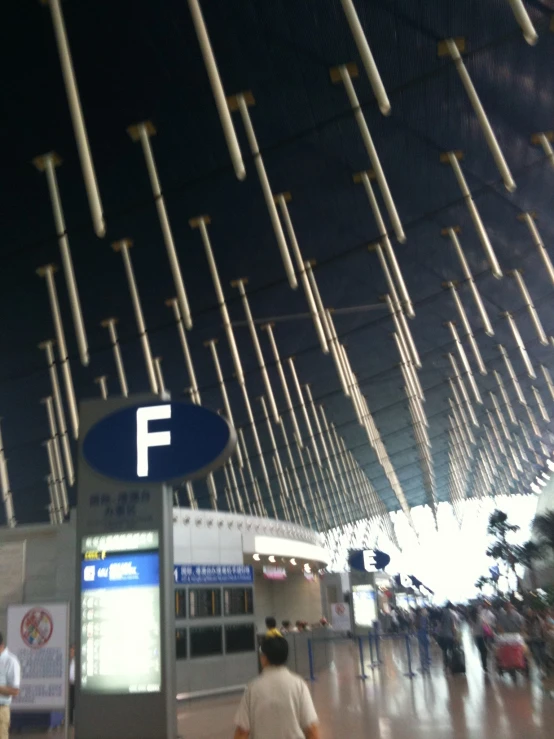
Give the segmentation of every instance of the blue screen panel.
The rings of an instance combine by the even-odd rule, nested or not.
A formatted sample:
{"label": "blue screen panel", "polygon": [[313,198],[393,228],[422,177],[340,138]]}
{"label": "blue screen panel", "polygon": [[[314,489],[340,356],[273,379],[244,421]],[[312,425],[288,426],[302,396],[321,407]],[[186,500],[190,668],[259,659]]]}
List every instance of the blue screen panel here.
{"label": "blue screen panel", "polygon": [[82,590],[86,591],[102,589],[120,589],[159,585],[159,556],[157,552],[141,552],[139,553],[125,553],[108,556],[104,559],[91,561],[84,560],[81,565],[81,576]]}

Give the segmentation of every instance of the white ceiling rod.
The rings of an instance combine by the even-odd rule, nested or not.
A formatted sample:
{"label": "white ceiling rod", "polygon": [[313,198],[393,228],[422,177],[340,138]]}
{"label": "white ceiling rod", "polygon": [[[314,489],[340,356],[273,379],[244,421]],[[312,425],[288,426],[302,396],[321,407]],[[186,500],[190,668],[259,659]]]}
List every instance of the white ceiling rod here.
{"label": "white ceiling rod", "polygon": [[518,216],[518,220],[522,220],[527,226],[539,254],[552,283],[554,283],[554,266],[547,251],[541,236],[535,223],[536,215],[531,212],[524,212]]}
{"label": "white ceiling rod", "polygon": [[228,311],[213,251],[207,229],[207,225],[211,222],[210,216],[204,215],[200,216],[189,220],[189,224],[192,229],[199,229],[215,291],[219,307],[224,329],[231,354],[237,379],[240,385],[245,383],[242,365]]}
{"label": "white ceiling rod", "polygon": [[487,375],[487,370],[483,360],[462,302],[454,283],[450,281],[445,284],[450,290],[456,306],[463,328],[464,326],[465,336],[468,340],[473,354],[479,370],[482,375]]}
{"label": "white ceiling rod", "polygon": [[512,192],[516,189],[516,185],[481,102],[461,56],[457,43],[455,39],[450,38],[445,40],[446,48],[453,61],[485,137],[486,141],[505,186],[508,191]]}
{"label": "white ceiling rod", "polygon": [[382,196],[398,241],[402,243],[407,240],[393,199],[389,188],[387,180],[371,135],[352,81],[352,77],[356,77],[358,73],[356,65],[342,65],[331,70],[331,81],[336,82],[342,81],[365,147],[378,183]]}
{"label": "white ceiling rod", "polygon": [[45,172],[51,201],[54,220],[61,256],[64,274],[69,297],[77,344],[82,365],[88,367],[89,361],[88,344],[81,306],[64,216],[56,175],[55,168],[61,164],[61,159],[54,151],[38,157],[32,161],[38,170]]}
{"label": "white ceiling rod", "polygon": [[73,381],[66,343],[64,330],[54,276],[56,269],[54,265],[48,264],[38,269],[36,273],[45,278],[48,292],[51,310],[58,347],[58,353],[64,384],[66,399],[69,411],[70,421],[74,438],[78,439],[79,423],[77,404]]}
{"label": "white ceiling rod", "polygon": [[371,86],[381,112],[385,116],[389,115],[391,110],[391,106],[384,86],[368,42],[366,37],[357,12],[354,5],[353,0],[341,0],[341,4],[368,77]]}
{"label": "white ceiling rod", "polygon": [[517,283],[531,319],[534,325],[539,341],[543,346],[547,346],[549,342],[535,307],[522,275],[522,270],[515,269],[510,274],[513,276]]}
{"label": "white ceiling rod", "polygon": [[300,447],[303,447],[302,434],[301,434],[295,410],[293,406],[287,379],[284,370],[282,362],[273,332],[273,324],[269,323],[261,327],[267,333],[279,376],[283,392],[285,399],[286,407],[290,416],[293,427],[295,437]]}
{"label": "white ceiling rod", "polygon": [[518,380],[512,364],[510,359],[506,350],[502,345],[498,344],[498,348],[503,358],[506,368],[511,380],[515,390],[517,396],[520,403],[524,405],[527,405],[521,386]]}
{"label": "white ceiling rod", "polygon": [[329,351],[326,336],[318,310],[306,268],[306,264],[303,259],[289,212],[287,202],[291,200],[291,196],[289,192],[278,194],[274,199],[280,209],[294,257],[310,313],[323,353],[327,354]]}
{"label": "white ceiling rod", "polygon": [[522,0],[507,0],[511,8],[515,18],[521,29],[525,40],[529,45],[534,46],[538,40],[538,35]]}
{"label": "white ceiling rod", "polygon": [[116,326],[118,319],[113,317],[101,321],[101,326],[108,329],[118,377],[121,393],[123,397],[128,397],[128,386],[120,347],[117,332]]}
{"label": "white ceiling rod", "polygon": [[121,253],[127,279],[137,327],[148,377],[151,393],[158,395],[158,385],[148,336],[135,277],[131,259],[129,251],[133,244],[132,239],[126,238],[112,244],[114,251]]}
{"label": "white ceiling rod", "polygon": [[103,375],[98,377],[94,378],[93,382],[99,386],[100,395],[103,400],[106,400],[108,397],[107,375]]}
{"label": "white ceiling rod", "polygon": [[371,207],[383,247],[392,268],[406,310],[406,314],[412,319],[415,315],[414,308],[394,251],[387,234],[385,223],[381,214],[379,206],[371,184],[370,173],[372,172],[364,171],[354,175],[354,182],[362,182]]}
{"label": "white ceiling rod", "polygon": [[464,276],[467,281],[484,327],[485,333],[490,336],[494,336],[494,331],[483,302],[470,269],[466,258],[457,234],[462,230],[457,226],[453,227],[449,227],[441,231],[442,235],[448,235],[456,251]]}
{"label": "white ceiling rod", "polygon": [[199,0],[188,0],[189,8],[201,50],[224,135],[229,153],[236,176],[241,181],[245,179],[246,173],[239,145],[219,73],[217,62],[214,55]]}
{"label": "white ceiling rod", "polygon": [[134,142],[140,141],[149,177],[167,254],[182,317],[186,328],[192,328],[192,318],[181,269],[166,208],[164,196],[162,191],[155,160],[150,141],[150,137],[156,134],[156,130],[151,121],[145,121],[128,127],[127,132]]}
{"label": "white ceiling rod", "polygon": [[201,405],[201,399],[193,363],[179,307],[179,304],[176,298],[172,298],[165,301],[165,305],[172,308],[174,314],[180,342],[184,358],[190,385],[191,399],[194,404]]}
{"label": "white ceiling rod", "polygon": [[50,8],[52,21],[58,49],[63,77],[77,146],[91,214],[95,232],[98,237],[103,237],[106,232],[106,226],[92,158],[78,90],[61,6],[61,0],[42,0],[43,4],[48,4]]}
{"label": "white ceiling rod", "polygon": [[454,323],[448,320],[447,325],[451,333],[453,340],[454,341],[469,383],[473,393],[475,400],[478,404],[482,404],[483,402],[472,371],[464,348],[461,342]]}
{"label": "white ceiling rod", "polygon": [[522,338],[512,313],[506,312],[502,314],[508,321],[516,344],[519,350],[528,374],[532,379],[536,379],[536,374]]}
{"label": "white ceiling rod", "polygon": [[[217,339],[211,339],[204,342],[204,346],[209,347],[216,372],[216,374],[221,393],[224,407],[225,417],[232,427],[236,428],[236,425],[233,416],[225,383],[223,376],[216,346],[217,343]],[[239,465],[242,467],[243,463],[242,454],[240,445],[237,445],[235,450],[239,461]]]}
{"label": "white ceiling rod", "polygon": [[0,484],[5,514],[6,523],[9,528],[14,528],[17,524],[14,510],[13,499],[13,495],[10,484],[2,432],[0,427]]}
{"label": "white ceiling rod", "polygon": [[459,163],[457,158],[462,156],[461,152],[450,151],[445,156],[445,161],[451,165],[472,221],[484,251],[492,273],[497,280],[503,278],[503,273],[478,210],[475,204]]}
{"label": "white ceiling rod", "polygon": [[253,321],[250,307],[247,295],[246,296],[245,285],[248,281],[247,278],[241,278],[231,282],[232,287],[236,287],[239,292],[248,324],[252,342],[262,377],[272,416],[276,424],[280,423],[280,417],[264,357],[261,347],[256,327]]}
{"label": "white ceiling rod", "polygon": [[254,98],[251,92],[245,92],[227,98],[227,102],[232,112],[238,110],[241,116],[253,158],[271,222],[290,287],[295,290],[298,285],[295,272],[277,210],[262,156],[259,147],[248,109],[248,107],[255,104]]}
{"label": "white ceiling rod", "polygon": [[510,420],[512,424],[517,425],[518,423],[501,375],[497,370],[493,370],[494,374],[503,402],[507,409]]}
{"label": "white ceiling rod", "polygon": [[50,340],[39,344],[39,348],[45,350],[51,384],[52,393],[63,454],[66,478],[71,488],[75,481],[75,475],[66,421],[65,413],[62,401],[57,371],[54,354],[53,342]]}

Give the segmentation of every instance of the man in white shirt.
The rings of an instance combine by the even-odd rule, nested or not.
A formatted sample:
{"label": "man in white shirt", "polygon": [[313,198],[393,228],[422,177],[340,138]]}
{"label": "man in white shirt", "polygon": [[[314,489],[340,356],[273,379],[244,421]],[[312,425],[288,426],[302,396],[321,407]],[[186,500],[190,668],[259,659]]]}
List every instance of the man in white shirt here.
{"label": "man in white shirt", "polygon": [[19,662],[15,655],[10,653],[5,644],[2,634],[0,632],[0,739],[8,739],[10,723],[10,708],[13,697],[19,695],[21,667]]}
{"label": "man in white shirt", "polygon": [[235,739],[320,739],[318,720],[310,693],[303,679],[289,671],[285,666],[288,656],[288,642],[282,636],[263,639],[260,651],[260,660],[263,670],[261,675],[250,683],[245,692],[235,718]]}

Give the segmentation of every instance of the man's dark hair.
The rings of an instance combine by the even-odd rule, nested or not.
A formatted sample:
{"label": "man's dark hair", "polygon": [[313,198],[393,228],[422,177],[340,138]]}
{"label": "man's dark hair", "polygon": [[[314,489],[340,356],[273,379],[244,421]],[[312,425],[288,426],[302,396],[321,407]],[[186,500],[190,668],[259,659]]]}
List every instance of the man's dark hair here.
{"label": "man's dark hair", "polygon": [[287,629],[290,627],[291,623],[289,620],[283,620],[282,622],[282,626]]}
{"label": "man's dark hair", "polygon": [[2,632],[0,632],[0,646],[3,646],[4,642],[4,640]]}
{"label": "man's dark hair", "polygon": [[263,638],[261,645],[261,651],[267,659],[270,665],[275,666],[281,666],[285,664],[288,658],[289,648],[287,640],[282,637],[274,637],[272,638]]}
{"label": "man's dark hair", "polygon": [[275,618],[273,617],[266,617],[265,622],[267,629],[274,629],[277,627],[277,623]]}

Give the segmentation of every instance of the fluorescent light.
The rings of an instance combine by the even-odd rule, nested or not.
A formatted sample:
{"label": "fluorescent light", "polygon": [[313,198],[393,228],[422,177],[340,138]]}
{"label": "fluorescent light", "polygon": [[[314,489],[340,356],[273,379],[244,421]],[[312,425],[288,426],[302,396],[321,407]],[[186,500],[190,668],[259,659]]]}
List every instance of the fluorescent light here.
{"label": "fluorescent light", "polygon": [[270,562],[275,563],[276,559],[275,561],[275,556],[271,555],[268,558]]}
{"label": "fluorescent light", "polygon": [[253,555],[253,559],[256,561],[260,561],[260,555],[256,553]]}
{"label": "fluorescent light", "polygon": [[296,566],[297,563],[295,558],[291,558],[290,563],[291,565]]}

